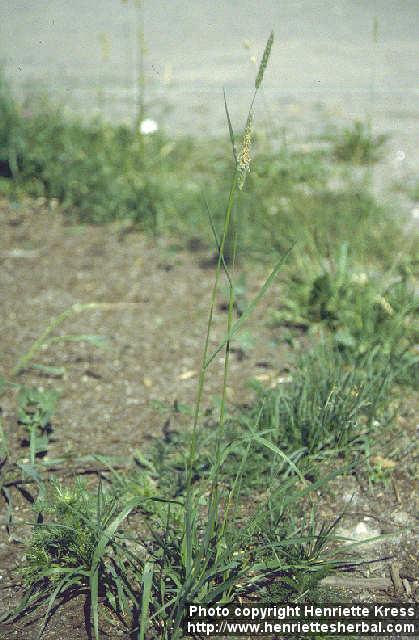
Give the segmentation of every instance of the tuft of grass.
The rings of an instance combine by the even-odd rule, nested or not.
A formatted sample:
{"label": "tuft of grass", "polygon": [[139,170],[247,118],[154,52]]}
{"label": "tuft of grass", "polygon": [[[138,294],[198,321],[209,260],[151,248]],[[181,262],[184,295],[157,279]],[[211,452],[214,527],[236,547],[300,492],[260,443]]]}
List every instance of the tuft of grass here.
{"label": "tuft of grass", "polygon": [[136,543],[124,530],[123,525],[130,513],[141,504],[142,499],[120,501],[115,496],[104,493],[100,483],[96,494],[90,492],[79,479],[74,485],[65,487],[55,482],[50,483],[43,495],[34,505],[38,515],[37,523],[33,527],[33,533],[27,545],[24,563],[20,570],[25,583],[25,594],[16,609],[4,618],[9,621],[19,619],[35,611],[44,610],[44,616],[38,632],[40,638],[52,614],[62,602],[83,595],[89,604],[95,637],[99,638],[99,599],[112,615],[115,621],[128,622],[133,605],[141,595],[141,585],[136,583],[133,577],[138,575],[140,562],[128,546],[127,539],[131,548],[136,547]]}
{"label": "tuft of grass", "polygon": [[[301,522],[288,517],[281,517],[280,511],[273,506],[275,502],[288,502],[278,494],[270,499],[272,509],[266,509],[266,504],[256,509],[243,510],[222,521],[217,517],[218,505],[214,504],[209,497],[195,491],[193,501],[194,518],[191,523],[192,530],[189,534],[182,525],[185,521],[181,512],[174,515],[168,510],[167,517],[160,529],[153,531],[153,541],[151,546],[154,568],[150,603],[152,612],[150,625],[154,630],[156,638],[183,638],[181,627],[187,603],[191,601],[207,604],[225,602],[249,597],[256,592],[262,597],[268,598],[274,593],[282,602],[305,594],[307,587],[312,588],[334,565],[333,559],[325,553],[325,546],[330,537],[312,523],[311,529]],[[193,561],[192,570],[188,570],[185,541],[190,536]],[[288,485],[290,502],[295,504],[300,496],[298,491]],[[221,506],[223,497],[220,492],[219,497]]]}
{"label": "tuft of grass", "polygon": [[[246,495],[268,491],[277,479],[315,477],[321,473],[318,461],[334,463],[338,459],[342,472],[368,450],[378,424],[382,427],[393,419],[393,391],[402,374],[406,376],[412,364],[396,355],[385,354],[377,347],[365,354],[342,354],[331,342],[324,342],[299,358],[288,382],[278,384],[274,389],[267,389],[259,383],[253,383],[257,398],[249,409],[238,409],[230,414],[220,442],[212,417],[208,418],[200,435],[200,445],[193,469],[195,482],[202,482],[212,474],[216,446],[220,446],[222,464],[220,473],[224,484],[231,487],[245,460],[245,469],[241,483],[241,491]],[[155,442],[149,455],[165,489],[174,497],[184,494],[186,482],[182,460],[182,451],[189,438],[189,434],[174,432],[169,442]],[[245,454],[250,446],[252,454]]]}
{"label": "tuft of grass", "polygon": [[266,391],[259,389],[260,398],[254,410],[260,412],[259,429],[267,432],[274,443],[279,443],[286,452],[297,452],[301,455],[309,455],[329,458],[337,453],[353,455],[354,450],[362,448],[365,440],[372,437],[374,421],[380,419],[385,422],[391,417],[391,391],[394,384],[397,370],[397,362],[376,349],[364,355],[356,356],[349,360],[327,344],[323,344],[301,357],[289,383],[279,385],[274,389]]}
{"label": "tuft of grass", "polygon": [[320,273],[304,280],[296,278],[288,282],[286,299],[281,308],[273,312],[272,321],[274,325],[300,326],[314,333],[320,328],[331,334],[337,346],[342,350],[365,353],[379,345],[382,351],[388,353],[396,349],[400,351],[412,347],[417,339],[414,318],[417,307],[414,294],[414,285],[409,266],[403,263],[384,275],[365,270],[348,258],[348,245],[344,244],[340,249],[338,258],[322,269]]}
{"label": "tuft of grass", "polygon": [[338,160],[343,162],[361,165],[367,165],[375,163],[382,159],[385,145],[388,139],[388,135],[384,134],[375,135],[372,133],[371,124],[356,120],[351,127],[346,128],[341,132],[337,133],[331,138],[334,156]]}

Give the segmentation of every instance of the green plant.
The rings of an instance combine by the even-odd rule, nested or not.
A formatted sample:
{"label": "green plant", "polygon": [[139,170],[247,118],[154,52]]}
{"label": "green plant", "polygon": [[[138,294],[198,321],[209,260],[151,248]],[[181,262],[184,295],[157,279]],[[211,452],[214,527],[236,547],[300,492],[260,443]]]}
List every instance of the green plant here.
{"label": "green plant", "polygon": [[332,138],[334,156],[339,160],[356,164],[371,164],[376,162],[381,159],[383,152],[383,148],[389,136],[384,134],[373,135],[370,124],[357,120],[352,126],[345,129],[340,133],[336,133]]}
{"label": "green plant", "polygon": [[[154,532],[151,547],[154,568],[150,604],[150,624],[155,629],[155,638],[173,638],[182,637],[181,625],[188,601],[211,604],[249,597],[256,591],[261,599],[274,595],[281,601],[290,600],[305,593],[308,587],[313,588],[325,573],[330,572],[336,563],[325,551],[326,542],[330,541],[330,530],[316,528],[313,519],[310,527],[278,511],[267,510],[265,504],[256,509],[244,506],[239,510],[233,509],[228,518],[219,520],[217,512],[221,505],[211,504],[211,497],[207,498],[196,492],[191,502],[194,516],[191,522],[191,531],[187,533],[183,511],[173,516],[169,510],[159,532]],[[288,484],[288,500],[281,492],[277,494],[273,491],[269,501],[295,507],[300,498],[300,492]],[[185,544],[188,535],[190,539],[193,559],[193,572],[188,571]],[[211,529],[208,520],[212,523]]]}
{"label": "green plant", "polygon": [[369,478],[370,482],[375,483],[380,483],[387,484],[391,477],[393,472],[397,465],[396,461],[379,455],[369,457]]}
{"label": "green plant", "polygon": [[[378,347],[366,354],[343,354],[331,343],[324,343],[299,357],[288,381],[268,390],[261,384],[255,382],[256,400],[248,409],[238,408],[230,414],[220,439],[211,416],[204,423],[199,442],[199,450],[193,468],[195,482],[204,482],[211,477],[217,445],[220,449],[221,461],[220,476],[225,487],[232,487],[245,459],[245,476],[240,483],[243,495],[253,495],[267,490],[280,478],[295,477],[300,479],[318,477],[320,472],[319,461],[332,463],[338,455],[342,474],[364,451],[368,451],[377,424],[385,425],[393,418],[392,403],[394,386],[411,364],[396,354],[385,354]],[[180,496],[185,490],[185,476],[181,453],[190,437],[189,433],[180,432],[173,435],[168,443],[157,441],[150,452],[150,459],[170,496]],[[246,454],[248,447],[251,447],[251,455]],[[165,478],[170,479],[170,484],[165,485]]]}
{"label": "green plant", "polygon": [[73,485],[65,487],[57,483],[51,483],[43,497],[35,503],[35,509],[42,516],[33,527],[33,534],[27,546],[24,564],[20,570],[25,582],[25,594],[17,608],[4,619],[15,620],[35,610],[47,608],[37,637],[41,636],[50,617],[60,602],[81,595],[86,597],[89,604],[96,637],[98,637],[99,597],[116,620],[124,621],[141,595],[142,583],[136,584],[132,577],[137,576],[140,562],[127,545],[136,546],[134,541],[122,527],[131,511],[141,505],[142,499],[137,498],[122,502],[115,497],[105,494],[100,483],[96,495],[91,493],[80,480]]}
{"label": "green plant", "polygon": [[35,388],[21,387],[19,391],[17,399],[18,409],[18,422],[26,427],[29,435],[30,458],[32,466],[35,462],[35,457],[46,454],[48,447],[49,437],[52,431],[51,419],[55,411],[58,398],[58,393],[54,390],[46,390]]}
{"label": "green plant", "polygon": [[33,359],[44,348],[52,344],[59,342],[83,342],[94,345],[95,347],[102,348],[106,347],[106,339],[101,336],[85,334],[75,335],[66,334],[58,336],[54,334],[55,330],[68,319],[86,310],[101,309],[105,310],[125,307],[125,303],[76,303],[58,315],[52,318],[46,328],[30,347],[19,359],[12,371],[12,377],[20,374],[24,369],[29,367],[40,370],[45,373],[57,374],[61,375],[65,372],[62,368],[52,367],[33,363]]}
{"label": "green plant", "polygon": [[325,329],[332,334],[337,345],[343,350],[365,353],[380,344],[383,352],[390,352],[395,349],[403,350],[415,343],[415,332],[413,320],[416,307],[413,291],[412,279],[401,264],[398,275],[396,269],[384,276],[376,274],[369,274],[361,268],[352,266],[348,258],[348,244],[342,246],[337,260],[312,279],[298,280],[288,285],[288,296],[281,309],[274,311],[272,317],[273,325],[294,324],[313,330],[316,326]]}
{"label": "green plant", "polygon": [[[234,207],[237,192],[243,189],[250,166],[250,152],[253,102],[262,80],[273,40],[272,34],[266,47],[255,83],[255,91],[245,126],[240,152],[236,150],[234,134],[227,107],[226,108],[235,165],[220,238],[213,225],[218,255],[197,392],[192,430],[189,436],[189,452],[186,459],[183,498],[173,517],[169,506],[166,519],[159,528],[152,527],[153,543],[151,554],[154,567],[150,599],[151,620],[160,638],[178,638],[182,635],[181,626],[186,603],[192,601],[206,603],[226,601],[237,595],[246,595],[255,584],[269,580],[280,570],[286,570],[278,554],[261,560],[254,551],[256,546],[255,527],[240,526],[241,518],[237,515],[241,483],[253,442],[251,434],[243,450],[243,454],[229,487],[224,487],[222,469],[225,462],[223,442],[227,425],[226,398],[231,340],[239,331],[276,276],[282,261],[278,263],[255,298],[248,305],[238,319],[234,320],[235,288],[233,283],[237,236],[234,229]],[[195,469],[199,463],[202,434],[199,424],[206,372],[216,356],[224,351],[224,371],[220,405],[214,440],[214,448],[206,482],[202,489],[196,484]],[[210,338],[214,311],[222,270],[226,275],[228,291],[228,305],[226,338],[210,353]],[[227,240],[230,244],[228,267],[224,256]],[[301,571],[308,571],[308,563],[301,561]]]}
{"label": "green plant", "polygon": [[292,376],[292,381],[267,391],[260,390],[260,400],[253,412],[260,412],[259,430],[269,434],[274,443],[280,443],[286,452],[296,452],[329,458],[338,452],[342,454],[360,449],[373,432],[374,420],[381,416],[385,421],[391,402],[391,390],[397,375],[398,360],[384,354],[377,348],[364,355],[359,355],[349,359],[343,356],[334,348],[325,344],[302,356]]}

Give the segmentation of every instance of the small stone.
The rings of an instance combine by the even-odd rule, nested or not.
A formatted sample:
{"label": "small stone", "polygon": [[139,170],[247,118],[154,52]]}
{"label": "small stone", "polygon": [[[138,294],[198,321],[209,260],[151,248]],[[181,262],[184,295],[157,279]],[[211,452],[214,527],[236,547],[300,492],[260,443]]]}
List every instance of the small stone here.
{"label": "small stone", "polygon": [[[380,529],[370,526],[364,522],[359,522],[354,528],[350,529],[344,529],[340,530],[339,535],[347,539],[345,544],[350,544],[354,542],[365,542],[367,543],[370,538],[375,538],[381,534]],[[370,544],[379,544],[379,541],[373,540]]]}
{"label": "small stone", "polygon": [[343,493],[342,499],[344,503],[348,504],[350,503],[355,505],[360,502],[359,501],[359,497],[360,497],[358,492],[348,492],[344,494]]}
{"label": "small stone", "polygon": [[402,565],[399,572],[401,578],[405,580],[407,579],[408,580],[412,582],[416,581],[416,576],[412,570],[411,568],[406,565]]}
{"label": "small stone", "polygon": [[409,514],[403,511],[399,512],[395,512],[393,515],[393,519],[395,523],[402,525],[406,525],[409,523],[410,517],[409,519]]}
{"label": "small stone", "polygon": [[410,596],[412,592],[412,589],[408,580],[407,579],[403,579],[402,582],[403,585],[407,595]]}

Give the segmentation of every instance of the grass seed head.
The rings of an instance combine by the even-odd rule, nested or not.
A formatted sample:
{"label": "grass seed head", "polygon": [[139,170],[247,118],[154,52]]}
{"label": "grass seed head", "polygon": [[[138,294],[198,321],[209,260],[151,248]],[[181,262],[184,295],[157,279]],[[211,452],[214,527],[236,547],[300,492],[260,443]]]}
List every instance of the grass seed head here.
{"label": "grass seed head", "polygon": [[244,186],[247,174],[250,172],[250,167],[251,159],[250,152],[252,140],[253,111],[250,111],[247,120],[242,142],[240,154],[238,160],[238,170],[239,174],[238,183],[238,187],[241,191]]}
{"label": "grass seed head", "polygon": [[389,302],[384,296],[380,295],[378,295],[375,300],[378,305],[385,311],[387,315],[391,316],[394,315],[394,310],[392,306]]}
{"label": "grass seed head", "polygon": [[273,30],[268,39],[259,67],[258,73],[255,82],[255,89],[258,90],[263,80],[264,73],[268,63],[274,38]]}

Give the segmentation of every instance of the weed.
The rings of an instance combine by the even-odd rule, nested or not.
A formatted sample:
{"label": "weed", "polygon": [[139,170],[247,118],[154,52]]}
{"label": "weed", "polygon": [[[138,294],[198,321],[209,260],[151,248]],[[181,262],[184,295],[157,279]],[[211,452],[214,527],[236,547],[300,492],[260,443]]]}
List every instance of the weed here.
{"label": "weed", "polygon": [[[264,559],[254,551],[267,547],[255,538],[256,528],[243,526],[236,514],[242,477],[253,445],[254,434],[251,433],[243,449],[239,463],[228,487],[224,487],[222,470],[226,463],[226,456],[223,445],[227,427],[226,394],[229,366],[230,343],[268,288],[277,274],[282,262],[278,263],[255,298],[251,301],[238,319],[234,321],[235,291],[233,283],[237,236],[234,230],[234,208],[237,192],[243,188],[250,166],[250,134],[253,104],[272,45],[273,36],[270,36],[265,50],[255,85],[255,93],[250,107],[239,156],[235,154],[234,135],[227,107],[226,108],[235,163],[220,239],[214,228],[218,256],[195,406],[194,417],[185,471],[184,498],[181,504],[181,536],[177,519],[173,520],[168,509],[167,521],[161,532],[153,532],[154,543],[153,556],[155,585],[151,590],[150,606],[157,610],[152,620],[164,611],[164,620],[158,624],[159,637],[170,638],[180,637],[185,606],[188,601],[207,603],[230,600],[234,597],[247,595],[257,584],[269,581],[278,571],[297,570],[296,563],[287,564],[278,552],[275,556],[269,548]],[[196,466],[200,463],[203,430],[199,428],[200,411],[207,369],[219,352],[224,352],[224,372],[219,414],[214,433],[213,451],[204,492],[195,483]],[[229,292],[226,337],[211,354],[209,347],[213,316],[222,269],[225,273]],[[223,256],[227,239],[231,238],[231,274]],[[307,562],[300,565],[303,571],[308,571]]]}
{"label": "weed", "polygon": [[35,458],[44,456],[48,448],[49,437],[52,431],[51,419],[55,411],[58,398],[58,393],[54,390],[44,390],[36,388],[21,387],[17,397],[18,409],[18,422],[26,427],[29,435],[29,443],[31,464],[35,464]]}
{"label": "weed", "polygon": [[341,132],[336,134],[332,137],[333,151],[334,155],[338,160],[355,164],[371,164],[376,162],[382,158],[384,146],[388,139],[388,135],[383,134],[377,135],[373,135],[370,124],[358,120],[353,123],[352,127],[348,127]]}
{"label": "weed", "polygon": [[[267,529],[266,509],[265,504],[250,516],[243,512],[220,522],[216,512],[217,506],[201,494],[195,493],[192,504],[195,516],[191,524],[192,530],[189,535],[184,527],[185,519],[179,512],[174,518],[169,512],[159,531],[154,531],[151,549],[154,567],[151,595],[151,623],[158,638],[177,638],[182,636],[181,626],[188,602],[211,603],[227,602],[239,598],[246,598],[256,592],[263,598],[275,593],[281,601],[302,595],[308,585],[313,586],[334,564],[324,556],[325,541],[330,537],[313,530],[309,531],[300,523],[294,522],[287,517],[285,521],[276,514],[270,513],[272,530]],[[190,535],[193,560],[193,571],[188,571],[185,542]],[[221,501],[224,497],[219,493],[218,497]],[[294,502],[297,496],[293,493]]]}
{"label": "weed", "polygon": [[385,417],[390,405],[390,392],[396,375],[394,362],[377,349],[349,361],[329,346],[322,345],[303,356],[292,376],[292,382],[262,393],[260,403],[254,410],[261,412],[259,428],[270,434],[273,442],[280,443],[285,451],[298,451],[327,457],[362,447],[363,440],[370,437],[373,421],[381,415]]}
{"label": "weed", "polygon": [[397,465],[396,461],[392,459],[378,455],[376,456],[371,456],[369,460],[369,478],[370,482],[375,483],[382,483],[386,484],[390,480],[392,473]]}
{"label": "weed", "polygon": [[35,508],[42,516],[34,526],[33,534],[27,546],[24,565],[20,569],[25,582],[26,593],[19,605],[8,618],[17,619],[46,606],[46,612],[39,632],[41,636],[50,616],[61,601],[71,599],[81,594],[85,596],[90,606],[95,632],[98,636],[99,596],[116,619],[122,620],[130,613],[133,603],[139,598],[140,590],[136,591],[129,577],[138,572],[139,563],[134,554],[128,550],[122,526],[130,512],[142,502],[138,498],[121,504],[116,498],[105,494],[99,484],[97,495],[90,492],[78,480],[73,486],[64,487],[56,483],[51,483],[43,498],[35,502]]}
{"label": "weed", "polygon": [[[314,478],[319,474],[318,460],[333,462],[339,457],[343,473],[347,462],[350,466],[369,445],[375,431],[375,425],[388,423],[393,416],[391,408],[392,390],[408,363],[393,356],[386,355],[378,348],[366,354],[350,355],[342,354],[332,345],[325,343],[299,358],[288,382],[268,390],[259,383],[254,383],[257,399],[249,409],[238,409],[230,415],[220,443],[222,464],[220,474],[225,485],[231,486],[246,457],[246,472],[241,487],[244,494],[266,491],[278,477],[282,480],[290,476]],[[182,462],[182,451],[190,435],[176,432],[168,443],[158,441],[149,452],[159,478],[171,478],[170,484],[164,486],[173,496],[181,495],[185,489],[185,477]],[[219,435],[210,417],[201,432],[199,450],[193,469],[193,475],[196,482],[210,477]],[[246,450],[251,445],[251,455],[246,456]]]}
{"label": "weed", "polygon": [[415,343],[415,332],[413,320],[416,306],[414,299],[412,279],[401,264],[398,275],[396,269],[385,276],[369,273],[351,265],[348,259],[348,246],[343,244],[337,260],[312,279],[298,280],[288,284],[288,295],[281,309],[273,312],[273,324],[298,325],[314,331],[316,326],[321,327],[332,333],[334,340],[340,349],[365,353],[379,344],[383,352],[389,352],[395,349],[402,350]]}

